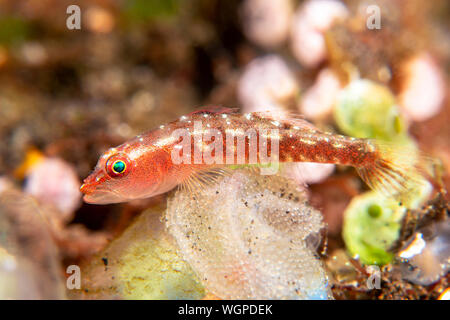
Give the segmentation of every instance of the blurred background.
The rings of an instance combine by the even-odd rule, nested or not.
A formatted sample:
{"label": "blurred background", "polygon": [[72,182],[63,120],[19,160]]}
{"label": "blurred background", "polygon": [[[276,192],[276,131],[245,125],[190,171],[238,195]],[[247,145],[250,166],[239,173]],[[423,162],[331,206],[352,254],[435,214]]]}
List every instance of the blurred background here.
{"label": "blurred background", "polygon": [[[102,152],[136,135],[208,105],[236,107],[244,112],[270,110],[276,112],[289,111],[301,114],[321,129],[351,136],[383,139],[413,145],[441,160],[441,186],[450,186],[450,107],[448,78],[450,69],[450,5],[449,1],[389,0],[365,1],[301,0],[94,0],[90,1],[42,0],[0,0],[0,192],[15,190],[15,198],[3,205],[0,242],[5,250],[16,250],[41,266],[55,265],[52,275],[24,262],[23,268],[42,272],[52,279],[63,275],[67,265],[87,261],[127,227],[135,216],[147,208],[160,212],[164,206],[165,196],[129,204],[99,206],[83,204],[78,190],[81,180],[90,173]],[[328,252],[342,248],[361,254],[358,247],[351,249],[343,236],[344,212],[353,198],[366,191],[351,169],[311,165],[306,176],[293,178],[310,184],[309,199],[312,205],[321,211],[328,226]],[[34,206],[51,226],[51,237],[24,230],[15,219],[22,214],[24,221],[41,224],[28,217],[29,206]],[[435,290],[409,291],[412,298],[422,297],[437,298],[447,285],[440,283]],[[33,297],[63,297],[62,288],[44,293],[37,283]],[[41,239],[47,249],[24,251],[30,240]],[[434,193],[418,196],[423,202],[436,195],[439,188],[435,187]],[[72,5],[78,5],[80,23],[77,29],[77,11],[67,9]],[[12,297],[25,297],[16,283],[17,294]],[[371,253],[367,253],[367,264],[372,260]],[[98,260],[103,269],[108,262]],[[384,257],[386,264],[392,257]],[[50,233],[44,228],[42,234]]]}

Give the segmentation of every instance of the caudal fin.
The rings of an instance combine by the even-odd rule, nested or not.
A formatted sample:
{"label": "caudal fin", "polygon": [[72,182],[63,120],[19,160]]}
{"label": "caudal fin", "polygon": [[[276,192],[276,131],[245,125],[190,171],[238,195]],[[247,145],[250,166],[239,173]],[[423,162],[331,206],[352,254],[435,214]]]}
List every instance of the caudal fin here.
{"label": "caudal fin", "polygon": [[432,172],[433,160],[429,157],[425,156],[413,145],[399,145],[386,142],[374,141],[370,142],[375,146],[378,157],[371,165],[357,168],[360,177],[373,189],[379,191],[385,195],[401,200],[408,199],[409,194],[423,183],[427,176],[431,176]]}

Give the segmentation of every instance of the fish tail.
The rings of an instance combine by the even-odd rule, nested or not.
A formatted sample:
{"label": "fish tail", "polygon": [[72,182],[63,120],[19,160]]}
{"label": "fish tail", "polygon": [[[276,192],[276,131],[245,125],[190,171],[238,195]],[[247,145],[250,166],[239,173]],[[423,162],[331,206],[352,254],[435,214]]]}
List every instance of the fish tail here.
{"label": "fish tail", "polygon": [[401,200],[407,200],[410,193],[426,181],[426,176],[433,176],[433,159],[422,154],[415,145],[401,145],[385,142],[370,140],[369,142],[374,148],[374,159],[364,166],[358,167],[357,171],[361,178],[373,189],[380,192],[385,195]]}

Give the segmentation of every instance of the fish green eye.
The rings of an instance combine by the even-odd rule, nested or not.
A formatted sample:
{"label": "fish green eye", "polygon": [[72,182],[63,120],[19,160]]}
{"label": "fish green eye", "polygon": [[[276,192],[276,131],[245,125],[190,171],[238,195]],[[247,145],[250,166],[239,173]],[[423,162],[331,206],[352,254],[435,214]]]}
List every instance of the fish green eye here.
{"label": "fish green eye", "polygon": [[116,160],[118,161],[115,161],[112,168],[115,173],[120,174],[124,172],[126,168],[126,166],[125,162],[121,160]]}
{"label": "fish green eye", "polygon": [[112,156],[107,160],[105,169],[106,169],[107,174],[111,177],[115,178],[116,177],[122,177],[128,174],[130,170],[130,161],[126,155],[121,154],[117,154]]}

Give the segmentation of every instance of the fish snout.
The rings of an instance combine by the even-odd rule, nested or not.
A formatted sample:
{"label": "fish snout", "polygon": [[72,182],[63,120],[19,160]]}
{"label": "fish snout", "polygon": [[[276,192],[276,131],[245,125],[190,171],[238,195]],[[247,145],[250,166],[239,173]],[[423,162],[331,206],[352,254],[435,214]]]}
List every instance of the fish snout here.
{"label": "fish snout", "polygon": [[105,182],[107,179],[105,176],[101,175],[92,174],[85,179],[84,179],[83,183],[80,188],[80,192],[83,193],[83,200],[88,203],[95,204],[105,204],[122,202],[126,200],[115,192],[106,187]]}
{"label": "fish snout", "polygon": [[80,192],[83,193],[85,198],[90,195],[94,194],[100,190],[102,189],[102,185],[105,181],[105,177],[100,175],[97,173],[93,173],[87,177],[83,180],[83,183],[80,188]]}
{"label": "fish snout", "polygon": [[83,183],[80,188],[80,192],[86,195],[91,193],[94,192],[98,184],[98,183],[93,175],[91,175],[89,176],[83,180]]}
{"label": "fish snout", "polygon": [[89,191],[89,185],[86,183],[84,181],[80,188],[80,192],[84,194],[87,194]]}

